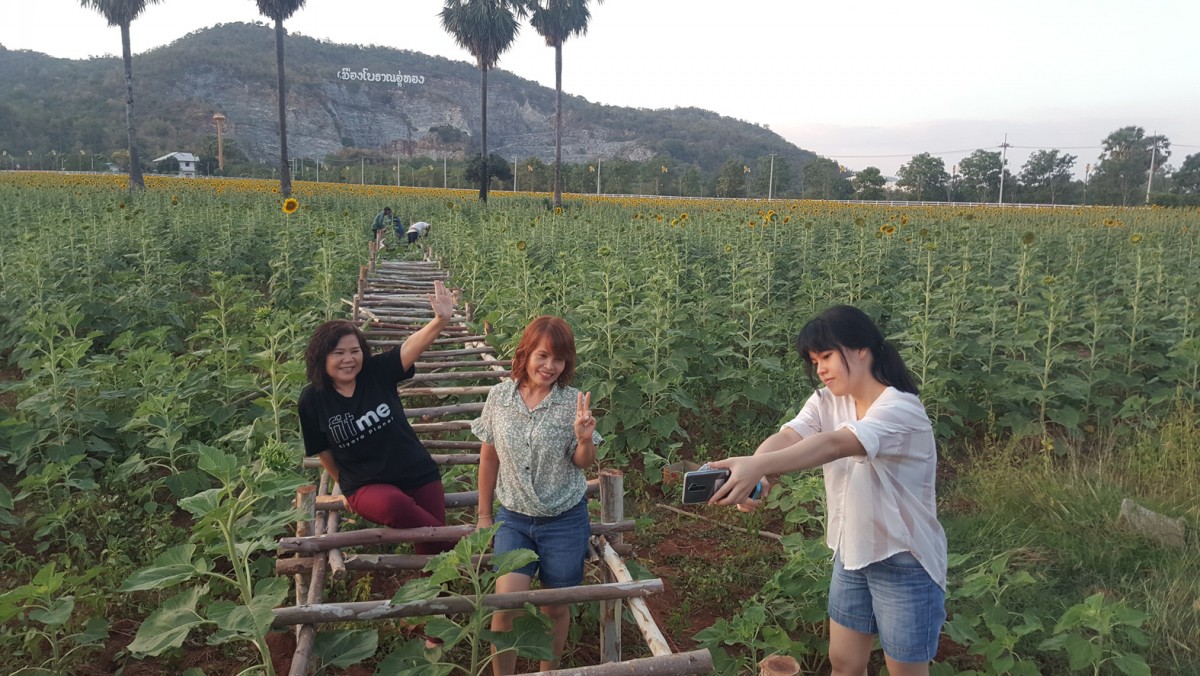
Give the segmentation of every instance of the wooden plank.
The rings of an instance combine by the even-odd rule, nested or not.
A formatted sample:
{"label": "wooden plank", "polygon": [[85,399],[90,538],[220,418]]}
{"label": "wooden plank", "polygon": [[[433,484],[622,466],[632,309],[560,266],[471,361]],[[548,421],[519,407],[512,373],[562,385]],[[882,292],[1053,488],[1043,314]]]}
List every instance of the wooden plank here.
{"label": "wooden plank", "polygon": [[[343,548],[352,546],[389,545],[407,542],[454,542],[475,531],[474,525],[400,529],[381,527],[307,537],[288,537],[279,539],[279,552],[319,552],[335,547]],[[633,531],[635,524],[632,520],[619,523],[611,524],[591,523],[592,534],[602,534]]]}
{"label": "wooden plank", "polygon": [[[369,553],[351,555],[345,558],[345,568],[350,571],[373,571],[422,570],[435,555],[426,555],[367,554]],[[275,570],[277,575],[299,574],[307,571],[312,565],[314,557],[296,557],[294,558],[281,558],[276,560]],[[491,554],[473,558],[474,562],[486,565],[491,559]]]}
{"label": "wooden plank", "polygon": [[489,346],[460,349],[428,350],[421,355],[423,360],[435,360],[450,357],[458,357],[468,355],[474,355],[495,354],[495,350]]}
{"label": "wooden plank", "polygon": [[487,395],[494,386],[486,385],[484,386],[427,387],[404,387],[398,388],[398,393],[401,398],[426,397],[466,396],[475,395]]}
{"label": "wooden plank", "polygon": [[[631,613],[653,655],[658,656],[672,653],[670,645],[656,623],[650,610],[644,599],[630,599],[629,604]],[[634,580],[632,576],[624,562],[608,543],[604,537],[598,538],[600,545],[600,554],[607,569],[612,575],[614,582],[626,582]]]}
{"label": "wooden plank", "polygon": [[[431,457],[437,465],[455,465],[478,464],[478,454],[431,454]],[[321,467],[318,456],[306,456],[302,461],[302,467],[308,469],[317,468]]]}
{"label": "wooden plank", "polygon": [[[418,361],[414,364],[418,370],[425,369],[442,369],[476,367],[487,364],[492,364],[504,367],[508,367],[512,365],[512,360],[493,360],[486,361],[480,359],[476,360],[452,361]],[[418,377],[426,373],[418,373]]]}
{"label": "wooden plank", "polygon": [[[493,370],[483,371],[460,371],[425,373],[418,373],[404,382],[435,382],[453,380],[502,378],[510,376],[512,372],[505,370]],[[474,365],[478,366],[482,362],[478,362]]]}
{"label": "wooden plank", "polygon": [[[319,604],[303,607],[274,608],[275,618],[271,627],[280,628],[296,624],[316,624],[334,622],[360,621],[429,615],[468,614],[476,609],[476,599],[472,597],[438,597],[430,600],[393,604],[389,600],[331,604]],[[537,606],[566,604],[595,601],[608,598],[628,598],[661,593],[664,585],[659,578],[631,583],[599,584],[486,595],[478,600],[482,605],[499,610],[511,610],[524,607],[528,603]]]}
{"label": "wooden plank", "polygon": [[406,408],[405,413],[408,418],[421,418],[430,417],[430,418],[461,413],[481,413],[484,407],[484,402],[472,402],[468,403],[420,408]]}
{"label": "wooden plank", "polygon": [[539,676],[642,676],[646,675],[663,676],[682,676],[711,673],[714,669],[712,655],[706,648],[683,653],[634,659],[621,662],[547,671],[541,672]]}

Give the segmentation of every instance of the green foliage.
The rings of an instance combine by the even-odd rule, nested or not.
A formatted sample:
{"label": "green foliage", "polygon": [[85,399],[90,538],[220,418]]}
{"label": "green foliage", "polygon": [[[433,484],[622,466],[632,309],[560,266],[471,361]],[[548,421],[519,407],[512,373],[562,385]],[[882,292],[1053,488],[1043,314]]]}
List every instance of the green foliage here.
{"label": "green foliage", "polygon": [[1054,626],[1054,635],[1041,643],[1040,649],[1064,651],[1068,656],[1070,670],[1075,671],[1091,667],[1094,674],[1101,674],[1101,666],[1109,663],[1128,676],[1148,676],[1152,671],[1140,655],[1122,649],[1113,641],[1123,639],[1139,647],[1147,647],[1148,641],[1141,628],[1147,616],[1144,612],[1129,608],[1119,601],[1108,601],[1103,593],[1097,593],[1068,609]]}
{"label": "green foliage", "polygon": [[[102,571],[98,566],[78,575],[59,570],[53,561],[42,567],[29,583],[18,586],[0,595],[0,643],[7,659],[27,663],[35,669],[55,673],[66,673],[82,663],[83,655],[76,652],[100,644],[108,637],[109,621],[101,615],[79,619],[76,612],[76,593],[86,593],[86,588]],[[24,626],[15,628],[9,623],[15,620]]]}
{"label": "green foliage", "polygon": [[[421,649],[421,641],[414,639],[401,646],[381,661],[377,674],[449,674],[457,670],[472,676],[488,671],[494,655],[488,652],[485,642],[493,644],[497,654],[514,651],[521,655],[540,660],[553,660],[549,620],[527,603],[523,614],[514,619],[511,631],[498,633],[489,629],[494,610],[480,603],[482,597],[494,592],[497,579],[537,559],[536,554],[528,550],[514,550],[492,558],[489,566],[484,556],[488,551],[497,526],[477,530],[459,541],[453,549],[432,559],[424,568],[431,576],[411,580],[399,589],[391,600],[392,604],[431,599],[442,593],[474,599],[473,610],[461,623],[442,616],[426,618],[425,632],[443,642],[437,649]],[[442,655],[460,645],[466,646],[470,659],[465,666],[440,661]]]}
{"label": "green foliage", "polygon": [[[179,505],[196,519],[191,543],[177,546],[160,555],[150,566],[132,574],[119,591],[134,592],[166,589],[194,580],[200,582],[166,601],[143,622],[129,649],[133,654],[156,655],[180,646],[193,629],[209,624],[216,628],[207,641],[213,645],[236,640],[250,641],[258,648],[264,669],[271,674],[271,657],[264,638],[274,618],[273,608],[281,604],[290,588],[287,579],[271,577],[254,582],[253,564],[260,552],[273,550],[279,535],[304,514],[283,507],[303,480],[293,477],[281,477],[266,469],[243,466],[236,457],[206,446],[199,450],[198,468],[216,480],[220,485],[179,501]],[[210,583],[220,586],[219,592],[234,592],[235,601],[210,594]]]}

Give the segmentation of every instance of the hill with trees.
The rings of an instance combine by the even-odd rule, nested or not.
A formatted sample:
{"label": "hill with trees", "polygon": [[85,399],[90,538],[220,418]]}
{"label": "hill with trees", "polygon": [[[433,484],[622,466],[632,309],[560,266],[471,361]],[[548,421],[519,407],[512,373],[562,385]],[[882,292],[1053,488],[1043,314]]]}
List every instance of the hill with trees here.
{"label": "hill with trees", "polygon": [[[445,159],[460,161],[477,152],[480,128],[478,72],[473,64],[389,47],[346,45],[289,34],[287,44],[289,155],[302,161],[383,166],[410,164],[412,173]],[[216,133],[212,115],[223,113],[226,159],[269,167],[279,157],[278,118],[275,108],[275,56],[272,29],[264,24],[230,23],[198,31],[169,44],[134,57],[138,136],[148,158],[183,150],[208,158]],[[729,160],[755,167],[773,154],[780,173],[773,193],[798,196],[802,167],[815,157],[765,127],[694,108],[652,110],[603,105],[563,93],[563,161],[594,172],[596,162],[605,176],[605,192],[622,192],[607,181],[622,181],[625,164],[651,166],[665,177],[627,177],[629,192],[685,193],[689,180],[710,191],[722,166]],[[72,60],[0,48],[0,144],[14,160],[43,168],[84,166],[94,153],[110,158],[125,146],[122,66],[117,56]],[[531,167],[554,163],[554,90],[498,69],[489,76],[488,152]]]}

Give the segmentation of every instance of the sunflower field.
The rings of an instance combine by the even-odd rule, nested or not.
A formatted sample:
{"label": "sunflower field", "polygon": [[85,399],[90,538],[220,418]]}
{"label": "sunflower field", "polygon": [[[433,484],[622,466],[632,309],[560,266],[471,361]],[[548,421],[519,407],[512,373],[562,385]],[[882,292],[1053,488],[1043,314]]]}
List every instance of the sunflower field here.
{"label": "sunflower field", "polygon": [[[137,652],[123,648],[159,598],[118,592],[132,572],[189,537],[189,519],[174,505],[213,487],[202,460],[217,451],[284,475],[295,474],[302,454],[294,403],[304,382],[303,349],[318,322],[347,315],[375,213],[389,205],[402,220],[432,223],[428,244],[472,306],[473,320],[503,354],[510,354],[526,322],[540,314],[560,314],[574,328],[579,352],[578,387],[593,393],[603,464],[625,469],[650,487],[668,463],[746,453],[800,407],[814,387],[790,343],[805,320],[831,304],[850,303],[865,309],[897,345],[917,380],[945,458],[965,460],[980,447],[1008,443],[1050,468],[1078,462],[1092,444],[1121,430],[1154,430],[1200,401],[1200,209],[909,207],[800,201],[645,199],[569,195],[557,210],[539,193],[496,193],[485,207],[470,192],[299,182],[286,202],[269,181],[148,178],[144,194],[124,193],[124,177],[2,172],[0,180],[0,567],[0,665],[87,674],[86,655],[100,653],[115,664]],[[1181,665],[1168,646],[1148,652],[1152,663]],[[285,510],[289,491],[279,490],[256,508]],[[271,559],[246,564],[255,576],[269,576]],[[1195,496],[1183,499],[1188,519],[1200,519]],[[232,642],[231,652],[253,662],[252,647]],[[730,661],[745,653],[749,640],[727,647]],[[972,637],[962,627],[955,640],[969,647]],[[418,255],[392,246],[383,255]],[[1088,664],[1118,664],[1103,654]]]}

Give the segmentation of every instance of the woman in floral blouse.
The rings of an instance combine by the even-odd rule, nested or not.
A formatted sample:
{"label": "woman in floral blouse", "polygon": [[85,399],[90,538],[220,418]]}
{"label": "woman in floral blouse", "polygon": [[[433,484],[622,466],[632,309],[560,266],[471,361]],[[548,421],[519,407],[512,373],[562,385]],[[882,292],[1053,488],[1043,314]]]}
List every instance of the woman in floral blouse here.
{"label": "woman in floral blouse", "polygon": [[[513,359],[513,380],[496,385],[490,392],[481,416],[472,425],[472,431],[482,442],[479,476],[478,526],[487,527],[493,525],[493,501],[501,503],[495,520],[500,524],[494,539],[495,555],[518,549],[530,549],[538,555],[538,560],[498,579],[497,593],[528,591],[535,574],[544,588],[576,586],[581,582],[590,526],[585,494],[586,484],[584,469],[594,462],[596,446],[602,442],[590,411],[590,395],[569,386],[577,363],[573,332],[562,318],[543,315],[527,325]],[[542,661],[541,670],[554,669],[565,643],[570,620],[569,606],[547,606],[540,609],[553,620],[554,661]],[[508,652],[498,655],[493,663],[494,674],[514,673],[516,654]],[[495,613],[492,624],[493,632],[511,629],[511,613]]]}

